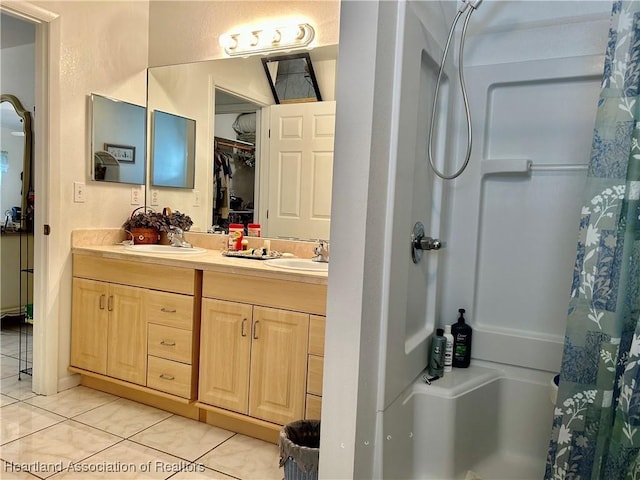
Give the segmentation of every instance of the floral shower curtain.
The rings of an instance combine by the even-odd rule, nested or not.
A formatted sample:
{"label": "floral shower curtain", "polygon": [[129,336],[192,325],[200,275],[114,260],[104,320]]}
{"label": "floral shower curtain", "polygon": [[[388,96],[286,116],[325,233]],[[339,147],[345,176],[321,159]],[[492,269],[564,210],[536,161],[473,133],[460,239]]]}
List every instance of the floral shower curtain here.
{"label": "floral shower curtain", "polygon": [[560,380],[545,475],[545,479],[600,479],[607,480],[640,479],[640,142],[640,1],[618,0],[613,5],[602,87],[599,101],[587,183],[583,206]]}

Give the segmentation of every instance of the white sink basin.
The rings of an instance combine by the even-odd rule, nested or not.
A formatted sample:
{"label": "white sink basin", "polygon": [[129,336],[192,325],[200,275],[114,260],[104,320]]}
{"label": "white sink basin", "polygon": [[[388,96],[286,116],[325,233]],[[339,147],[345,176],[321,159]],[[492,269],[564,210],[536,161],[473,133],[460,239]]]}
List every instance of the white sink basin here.
{"label": "white sink basin", "polygon": [[201,254],[206,252],[206,250],[202,248],[196,247],[188,248],[190,247],[174,247],[169,245],[149,244],[139,244],[135,245],[129,245],[125,246],[125,249],[141,253],[165,254],[182,255],[186,255]]}
{"label": "white sink basin", "polygon": [[265,263],[272,267],[291,270],[299,270],[321,272],[328,272],[328,263],[319,262],[315,262],[310,259],[288,258],[281,258],[279,259],[267,260]]}

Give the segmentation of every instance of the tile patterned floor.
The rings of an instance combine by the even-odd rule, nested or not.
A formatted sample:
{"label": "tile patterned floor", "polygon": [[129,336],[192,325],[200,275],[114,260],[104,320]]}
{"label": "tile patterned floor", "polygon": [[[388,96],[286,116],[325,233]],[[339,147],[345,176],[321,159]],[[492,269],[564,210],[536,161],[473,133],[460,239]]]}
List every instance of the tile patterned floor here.
{"label": "tile patterned floor", "polygon": [[25,375],[18,381],[17,344],[18,328],[2,326],[0,335],[0,479],[15,480],[30,479],[120,479],[225,480],[281,480],[285,474],[278,466],[278,450],[277,446],[82,386],[75,387],[52,396],[41,396],[31,393],[31,376]]}

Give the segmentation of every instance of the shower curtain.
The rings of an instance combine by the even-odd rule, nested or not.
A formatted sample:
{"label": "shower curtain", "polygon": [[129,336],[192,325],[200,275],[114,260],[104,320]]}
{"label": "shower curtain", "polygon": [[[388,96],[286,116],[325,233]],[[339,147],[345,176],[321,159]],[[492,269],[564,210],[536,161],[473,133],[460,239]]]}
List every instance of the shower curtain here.
{"label": "shower curtain", "polygon": [[545,474],[545,479],[604,479],[609,480],[640,479],[640,142],[640,1],[614,1],[588,176],[579,228],[579,236],[560,379]]}

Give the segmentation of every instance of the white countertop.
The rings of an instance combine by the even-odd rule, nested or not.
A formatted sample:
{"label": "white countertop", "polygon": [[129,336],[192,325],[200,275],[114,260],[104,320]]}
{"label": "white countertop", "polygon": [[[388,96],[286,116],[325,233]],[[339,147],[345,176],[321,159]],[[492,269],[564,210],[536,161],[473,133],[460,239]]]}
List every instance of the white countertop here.
{"label": "white countertop", "polygon": [[171,254],[143,253],[128,249],[121,245],[101,245],[97,246],[77,246],[72,248],[72,254],[89,255],[151,264],[191,268],[198,270],[249,275],[268,278],[274,278],[300,282],[327,285],[328,273],[324,272],[297,270],[287,270],[270,266],[266,261],[261,260],[229,257],[223,256],[220,250],[205,249],[205,253],[197,254]]}

